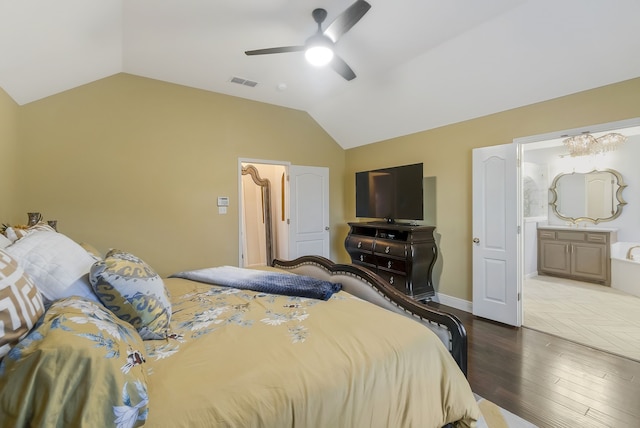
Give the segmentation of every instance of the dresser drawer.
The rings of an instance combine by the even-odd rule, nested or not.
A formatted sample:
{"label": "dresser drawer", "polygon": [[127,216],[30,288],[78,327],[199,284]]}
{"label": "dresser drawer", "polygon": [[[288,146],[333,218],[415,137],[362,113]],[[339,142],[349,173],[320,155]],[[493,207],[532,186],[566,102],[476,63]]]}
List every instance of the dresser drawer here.
{"label": "dresser drawer", "polygon": [[393,270],[402,272],[406,272],[407,266],[406,259],[398,259],[383,257],[377,255],[375,259],[376,261],[376,265],[381,268],[389,270]]}
{"label": "dresser drawer", "polygon": [[374,239],[369,237],[363,236],[352,236],[354,235],[348,237],[346,244],[347,251],[353,250],[364,251],[373,251],[374,243]]}
{"label": "dresser drawer", "polygon": [[350,252],[351,257],[354,262],[360,262],[361,264],[365,264],[375,266],[376,262],[375,258],[372,253],[360,252]]}
{"label": "dresser drawer", "polygon": [[387,271],[380,269],[377,272],[380,277],[381,277],[388,283],[398,290],[404,293],[407,293],[407,287],[406,289],[407,280],[406,276],[401,274]]}
{"label": "dresser drawer", "polygon": [[390,240],[377,240],[374,247],[374,252],[381,254],[400,257],[407,257],[407,246],[405,243],[389,241]]}

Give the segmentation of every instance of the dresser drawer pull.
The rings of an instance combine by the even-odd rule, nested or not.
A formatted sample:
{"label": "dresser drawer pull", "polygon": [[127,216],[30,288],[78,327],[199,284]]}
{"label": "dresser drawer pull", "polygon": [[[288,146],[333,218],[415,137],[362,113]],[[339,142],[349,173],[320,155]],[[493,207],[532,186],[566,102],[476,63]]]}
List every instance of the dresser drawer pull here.
{"label": "dresser drawer pull", "polygon": [[394,278],[392,275],[389,279],[389,282],[392,286],[394,283]]}
{"label": "dresser drawer pull", "polygon": [[392,264],[392,262],[390,261],[388,261],[387,266],[389,268],[391,268]]}
{"label": "dresser drawer pull", "polygon": [[362,255],[360,255],[360,260],[361,262],[364,261],[364,256]]}
{"label": "dresser drawer pull", "polygon": [[385,250],[385,252],[387,255],[390,251],[390,247],[388,246],[386,246],[384,252]]}
{"label": "dresser drawer pull", "polygon": [[357,248],[362,248],[362,243],[360,240],[357,244]]}

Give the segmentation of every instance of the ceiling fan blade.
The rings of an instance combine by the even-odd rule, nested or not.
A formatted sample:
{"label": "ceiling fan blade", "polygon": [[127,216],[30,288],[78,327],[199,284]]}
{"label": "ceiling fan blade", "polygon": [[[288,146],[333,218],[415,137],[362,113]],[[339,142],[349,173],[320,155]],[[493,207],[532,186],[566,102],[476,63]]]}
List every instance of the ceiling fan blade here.
{"label": "ceiling fan blade", "polygon": [[348,8],[329,25],[323,33],[335,43],[338,39],[353,27],[367,12],[371,8],[370,4],[363,0],[358,0]]}
{"label": "ceiling fan blade", "polygon": [[333,69],[345,79],[348,81],[353,80],[356,76],[352,69],[346,64],[347,63],[335,54],[330,64]]}
{"label": "ceiling fan blade", "polygon": [[256,55],[273,54],[282,53],[295,52],[304,51],[305,46],[287,46],[289,47],[284,47],[268,48],[255,50],[245,51],[245,55]]}

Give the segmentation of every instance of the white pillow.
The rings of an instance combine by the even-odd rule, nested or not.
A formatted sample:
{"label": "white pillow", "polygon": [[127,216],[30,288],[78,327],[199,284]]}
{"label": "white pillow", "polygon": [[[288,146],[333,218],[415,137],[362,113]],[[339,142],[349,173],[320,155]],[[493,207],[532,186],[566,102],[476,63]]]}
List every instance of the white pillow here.
{"label": "white pillow", "polygon": [[57,231],[47,224],[42,222],[40,222],[32,226],[25,228],[21,228],[7,227],[5,231],[6,236],[12,243],[26,236],[36,232],[47,231],[53,232]]}
{"label": "white pillow", "polygon": [[5,231],[6,236],[8,240],[12,243],[18,240],[19,239],[13,227],[8,227]]}
{"label": "white pillow", "polygon": [[12,241],[7,238],[7,237],[0,233],[0,249],[5,248],[13,243],[12,242]]}
{"label": "white pillow", "polygon": [[23,237],[4,250],[15,258],[19,264],[31,278],[38,288],[47,302],[72,296],[80,296],[99,302],[88,281],[88,273],[95,260],[78,244],[64,235],[56,232],[43,231]]}

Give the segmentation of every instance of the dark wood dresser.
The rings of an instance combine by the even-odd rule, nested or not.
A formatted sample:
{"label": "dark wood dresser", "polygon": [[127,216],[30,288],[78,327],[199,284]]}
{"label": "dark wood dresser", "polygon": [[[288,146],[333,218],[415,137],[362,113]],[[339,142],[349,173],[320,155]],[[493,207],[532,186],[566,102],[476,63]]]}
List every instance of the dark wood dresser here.
{"label": "dark wood dresser", "polygon": [[436,227],[379,222],[357,223],[349,223],[350,231],[345,241],[345,247],[351,258],[352,263],[366,267],[372,270],[400,291],[417,300],[427,300],[435,295],[432,279],[432,272],[437,256],[437,249],[433,233]]}

